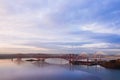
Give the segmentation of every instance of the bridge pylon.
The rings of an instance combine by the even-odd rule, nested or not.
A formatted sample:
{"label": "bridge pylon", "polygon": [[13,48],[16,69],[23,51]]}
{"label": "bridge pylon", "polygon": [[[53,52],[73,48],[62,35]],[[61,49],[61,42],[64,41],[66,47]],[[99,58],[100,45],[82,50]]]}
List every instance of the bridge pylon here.
{"label": "bridge pylon", "polygon": [[71,64],[76,61],[77,56],[74,54],[69,54],[69,63]]}

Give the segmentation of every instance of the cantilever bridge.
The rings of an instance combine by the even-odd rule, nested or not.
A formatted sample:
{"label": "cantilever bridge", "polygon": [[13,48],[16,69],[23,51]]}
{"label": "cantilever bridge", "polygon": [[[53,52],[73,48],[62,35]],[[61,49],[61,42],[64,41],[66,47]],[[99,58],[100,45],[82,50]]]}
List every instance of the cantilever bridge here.
{"label": "cantilever bridge", "polygon": [[[38,54],[14,54],[10,56],[9,54],[9,58],[13,59],[16,58],[21,60],[23,58],[37,58],[35,59],[44,61],[45,59],[52,58],[59,58],[67,60],[70,62],[73,62],[78,61],[84,59],[86,59],[88,62],[90,57],[85,53],[77,54],[44,54],[40,53]],[[97,55],[98,58],[100,58],[104,56]],[[97,56],[95,55],[97,54],[93,55],[93,56]]]}
{"label": "cantilever bridge", "polygon": [[89,57],[85,56],[81,56],[77,54],[18,54],[13,57],[12,58],[22,59],[23,58],[36,58],[40,60],[44,60],[48,58],[59,58],[68,60],[70,62],[74,61],[78,61],[80,59],[87,59]]}
{"label": "cantilever bridge", "polygon": [[43,60],[44,62],[45,59],[52,58],[59,58],[67,60],[70,62],[77,61],[81,59],[85,59],[89,58],[86,56],[75,54],[44,54],[41,53],[37,54],[12,54],[0,55],[0,58],[12,59],[16,59],[20,60],[24,58],[34,58],[38,60]]}

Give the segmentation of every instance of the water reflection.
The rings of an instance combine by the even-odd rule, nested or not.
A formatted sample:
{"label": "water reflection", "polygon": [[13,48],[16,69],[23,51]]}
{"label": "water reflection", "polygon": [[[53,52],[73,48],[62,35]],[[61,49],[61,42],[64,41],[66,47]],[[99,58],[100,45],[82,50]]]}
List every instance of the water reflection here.
{"label": "water reflection", "polygon": [[[120,80],[120,71],[114,70],[109,70],[99,66],[88,66],[80,65],[78,66],[66,64],[51,64],[47,62],[38,61],[28,62],[24,60],[20,60],[16,59],[14,61],[13,59],[13,63],[11,60],[0,60],[0,80]],[[64,63],[64,62],[65,61],[61,62]]]}
{"label": "water reflection", "polygon": [[25,61],[21,59],[15,59],[17,60],[12,60],[13,62],[19,65],[23,64]]}

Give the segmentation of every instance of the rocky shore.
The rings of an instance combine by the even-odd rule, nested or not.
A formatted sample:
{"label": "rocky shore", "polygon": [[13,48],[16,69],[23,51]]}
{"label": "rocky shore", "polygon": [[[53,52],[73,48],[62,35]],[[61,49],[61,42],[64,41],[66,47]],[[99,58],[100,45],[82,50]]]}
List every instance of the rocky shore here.
{"label": "rocky shore", "polygon": [[106,68],[115,69],[120,69],[120,59],[115,60],[105,61],[104,61],[100,63],[100,65]]}

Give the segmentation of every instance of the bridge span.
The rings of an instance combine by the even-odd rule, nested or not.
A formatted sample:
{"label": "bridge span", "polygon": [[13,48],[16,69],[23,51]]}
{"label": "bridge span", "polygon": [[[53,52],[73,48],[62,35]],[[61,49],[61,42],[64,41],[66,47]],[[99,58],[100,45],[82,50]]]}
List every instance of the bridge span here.
{"label": "bridge span", "polygon": [[[82,55],[78,54],[43,54],[40,53],[36,54],[8,54],[0,55],[0,60],[1,58],[8,59],[12,59],[12,60],[16,58],[18,60],[22,60],[24,58],[34,58],[39,61],[44,61],[45,59],[52,58],[59,58],[64,59],[69,61],[69,63],[78,62],[80,62],[80,60],[85,59],[87,63],[88,61],[89,63],[89,59],[90,57],[89,56],[85,54],[80,54]],[[98,56],[99,58],[101,57],[99,56]]]}
{"label": "bridge span", "polygon": [[0,58],[9,59],[13,59],[18,58],[16,59],[29,58],[33,58],[40,59],[44,60],[48,58],[59,58],[68,60],[70,62],[74,61],[78,61],[80,59],[86,59],[89,57],[85,56],[76,54],[3,54],[5,55],[0,55]]}

